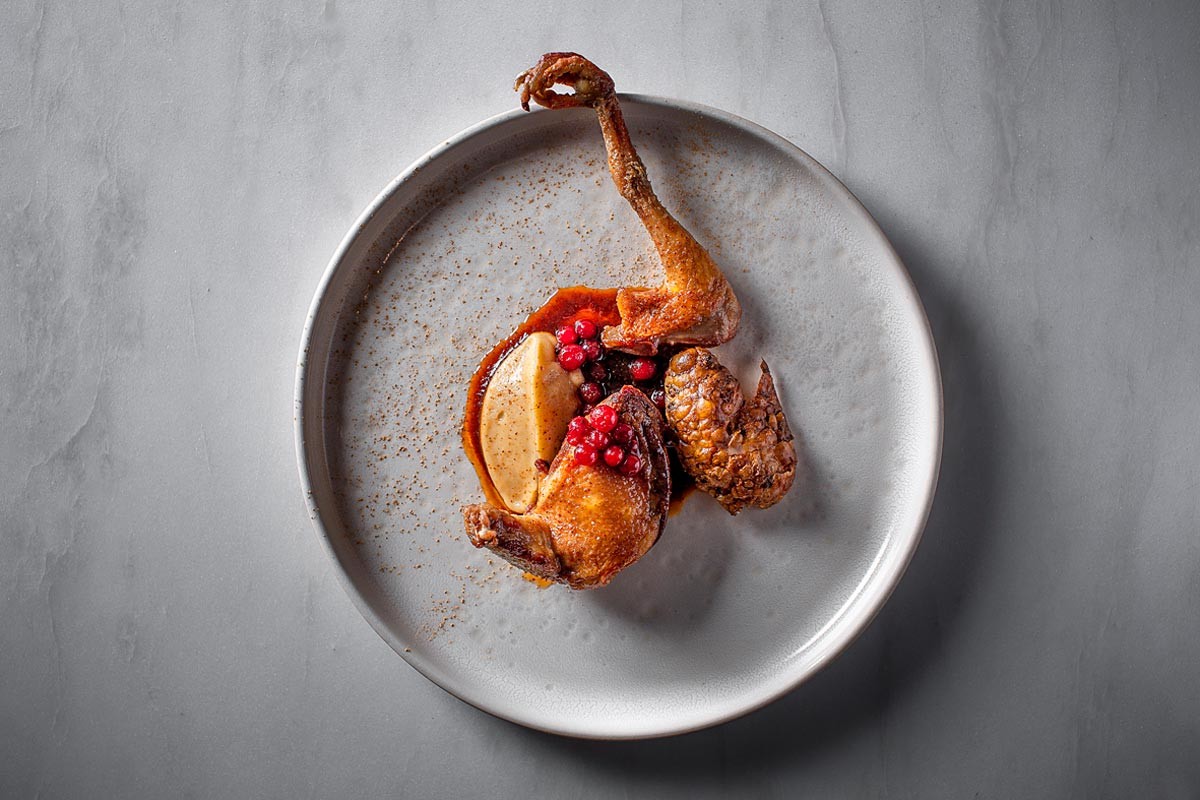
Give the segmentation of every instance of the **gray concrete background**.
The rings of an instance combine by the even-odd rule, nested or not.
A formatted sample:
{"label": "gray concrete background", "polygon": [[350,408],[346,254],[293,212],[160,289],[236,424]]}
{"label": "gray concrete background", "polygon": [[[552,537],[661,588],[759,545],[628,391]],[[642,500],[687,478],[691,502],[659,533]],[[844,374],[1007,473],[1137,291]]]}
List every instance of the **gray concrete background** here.
{"label": "gray concrete background", "polygon": [[[17,3],[0,22],[0,598],[0,795],[7,797],[630,797],[1200,797],[1200,358],[1200,5],[1177,2],[804,2],[552,6],[534,3]],[[315,285],[337,241],[374,194],[413,159],[452,133],[514,104],[509,78],[548,49],[578,49],[613,71],[621,88],[721,106],[781,133],[831,168],[874,213],[910,268],[929,312],[942,358],[947,409],[944,475],[924,542],[895,596],[861,640],[812,682],[749,718],[678,739],[610,745],[560,739],[494,720],[445,694],[398,659],[353,609],[309,524],[299,492],[290,422],[297,341]]]}

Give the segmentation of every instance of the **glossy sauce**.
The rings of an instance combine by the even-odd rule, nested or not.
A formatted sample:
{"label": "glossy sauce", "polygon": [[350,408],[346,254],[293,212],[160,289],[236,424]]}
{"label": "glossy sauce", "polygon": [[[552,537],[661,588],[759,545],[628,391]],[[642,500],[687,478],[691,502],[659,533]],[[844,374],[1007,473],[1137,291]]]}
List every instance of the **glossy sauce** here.
{"label": "glossy sauce", "polygon": [[[469,383],[467,401],[461,435],[464,449],[476,472],[487,501],[501,509],[505,506],[485,466],[481,438],[481,410],[488,385],[497,367],[509,353],[530,334],[541,331],[552,333],[559,327],[583,319],[591,320],[601,327],[619,324],[620,318],[616,303],[617,289],[599,289],[578,286],[559,289],[542,307],[535,311],[509,336],[498,344],[484,357]],[[671,353],[664,350],[656,358],[659,368],[654,379],[648,382],[638,382],[624,378],[628,373],[628,366],[634,357],[617,351],[607,351],[603,363],[611,373],[604,383],[606,396],[627,383],[643,390],[648,396],[656,388],[661,389],[663,373]],[[676,513],[695,484],[680,466],[675,454],[670,430],[663,427],[671,468],[671,514]]]}

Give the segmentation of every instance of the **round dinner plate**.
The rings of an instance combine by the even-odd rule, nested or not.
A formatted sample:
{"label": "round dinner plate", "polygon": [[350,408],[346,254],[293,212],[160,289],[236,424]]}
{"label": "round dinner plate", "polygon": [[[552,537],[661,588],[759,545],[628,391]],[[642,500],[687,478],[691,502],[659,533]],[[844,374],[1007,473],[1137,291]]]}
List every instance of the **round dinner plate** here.
{"label": "round dinner plate", "polygon": [[796,146],[754,124],[718,110],[672,100],[623,94],[625,117],[661,200],[722,265],[744,308],[740,333],[717,354],[752,389],[760,357],[769,363],[797,442],[801,465],[792,492],[775,507],[730,516],[705,494],[690,495],[652,550],[603,589],[580,592],[531,584],[517,569],[466,541],[460,507],[483,497],[459,439],[468,381],[482,356],[559,287],[658,284],[659,264],[644,229],[611,183],[595,115],[587,109],[504,113],[457,135],[418,161],[384,190],[344,238],[322,279],[303,333],[295,401],[299,467],[312,518],[358,608],[383,638],[411,665],[450,693],[490,713],[533,728],[567,735],[611,739],[659,736],[699,729],[754,710],[795,687],[847,646],[887,600],[917,545],[934,493],[941,449],[941,390],[934,345],[918,296],[901,262],[866,210],[832,175]]}

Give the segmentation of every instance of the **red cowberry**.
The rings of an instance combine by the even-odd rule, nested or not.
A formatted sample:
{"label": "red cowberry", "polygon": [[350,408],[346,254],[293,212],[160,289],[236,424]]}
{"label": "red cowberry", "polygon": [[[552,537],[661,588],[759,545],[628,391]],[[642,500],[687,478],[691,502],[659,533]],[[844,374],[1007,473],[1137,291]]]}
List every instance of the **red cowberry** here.
{"label": "red cowberry", "polygon": [[599,451],[585,445],[574,446],[573,455],[576,463],[585,466],[595,466],[599,460]]}
{"label": "red cowberry", "polygon": [[647,381],[654,377],[657,371],[657,366],[653,360],[644,358],[639,358],[632,361],[630,365],[630,372],[635,381]]}
{"label": "red cowberry", "polygon": [[650,396],[651,401],[660,409],[665,409],[665,392],[661,389],[655,389]]}
{"label": "red cowberry", "polygon": [[631,453],[624,460],[620,465],[620,471],[624,474],[628,475],[635,474],[640,471],[642,465],[640,457]]}
{"label": "red cowberry", "polygon": [[617,467],[621,465],[625,458],[626,454],[622,448],[616,445],[612,445],[605,449],[603,453],[603,459],[606,464],[611,467]]}
{"label": "red cowberry", "polygon": [[571,371],[578,369],[582,366],[586,358],[583,350],[579,345],[573,344],[562,346],[557,359],[564,370]]}
{"label": "red cowberry", "polygon": [[581,339],[592,339],[597,335],[598,331],[597,325],[593,321],[585,319],[580,319],[574,323],[574,333]]}
{"label": "red cowberry", "polygon": [[592,382],[585,382],[580,386],[578,391],[581,399],[589,405],[593,405],[599,402],[603,397],[603,389],[598,383]]}
{"label": "red cowberry", "polygon": [[587,420],[592,427],[606,434],[611,431],[618,423],[618,415],[616,409],[611,406],[606,406],[602,405],[595,408],[587,415]]}
{"label": "red cowberry", "polygon": [[625,423],[619,423],[612,429],[611,436],[613,440],[622,445],[628,445],[634,440],[634,432],[632,427]]}
{"label": "red cowberry", "polygon": [[568,325],[561,325],[555,331],[555,336],[559,345],[567,345],[576,343],[578,338],[573,328]]}
{"label": "red cowberry", "polygon": [[567,441],[574,446],[582,443],[586,434],[592,429],[583,416],[576,416],[569,422],[566,437]]}
{"label": "red cowberry", "polygon": [[603,381],[608,377],[608,372],[604,365],[598,362],[589,363],[585,368],[585,372],[590,380],[598,383]]}
{"label": "red cowberry", "polygon": [[590,447],[598,451],[604,450],[610,443],[609,437],[603,432],[593,429],[587,433],[584,439],[584,446]]}
{"label": "red cowberry", "polygon": [[589,361],[598,361],[603,357],[604,349],[598,340],[592,339],[587,339],[582,341],[580,345]]}

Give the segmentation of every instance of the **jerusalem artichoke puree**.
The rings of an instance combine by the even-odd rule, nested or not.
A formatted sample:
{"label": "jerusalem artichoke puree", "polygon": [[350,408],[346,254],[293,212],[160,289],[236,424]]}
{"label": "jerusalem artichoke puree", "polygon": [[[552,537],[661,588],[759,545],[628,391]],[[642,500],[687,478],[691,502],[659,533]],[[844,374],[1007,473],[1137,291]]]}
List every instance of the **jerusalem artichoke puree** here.
{"label": "jerusalem artichoke puree", "polygon": [[578,369],[567,373],[556,361],[554,336],[546,332],[533,332],[513,349],[496,368],[486,389],[480,415],[480,438],[485,465],[497,491],[508,509],[520,513],[528,511],[536,503],[539,483],[544,473],[536,466],[539,460],[548,464],[555,456],[578,405],[576,392],[583,379]]}

